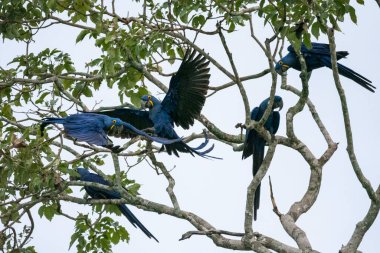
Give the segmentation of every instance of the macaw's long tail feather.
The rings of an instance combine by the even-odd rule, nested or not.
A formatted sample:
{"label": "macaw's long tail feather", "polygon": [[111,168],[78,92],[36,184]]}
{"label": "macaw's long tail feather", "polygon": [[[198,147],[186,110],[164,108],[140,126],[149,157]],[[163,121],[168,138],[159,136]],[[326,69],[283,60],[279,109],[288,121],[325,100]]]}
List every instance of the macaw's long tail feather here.
{"label": "macaw's long tail feather", "polygon": [[199,150],[203,148],[208,144],[209,140],[208,136],[206,132],[207,131],[203,131],[205,139],[205,141],[197,147],[194,147],[191,149],[195,150]]}
{"label": "macaw's long tail feather", "polygon": [[216,159],[220,160],[224,159],[222,158],[208,155],[206,155],[214,149],[214,143],[211,147],[206,150],[201,152],[197,151],[195,151],[196,154],[204,158]]}
{"label": "macaw's long tail feather", "polygon": [[191,151],[202,157],[207,158],[219,159],[221,160],[222,158],[212,156],[206,155],[213,150],[214,146],[214,144],[209,148],[208,149],[203,151],[198,151],[207,146],[206,145],[208,144],[209,140],[208,136],[205,130],[202,132],[204,133],[205,141],[197,147],[194,148],[190,147]]}
{"label": "macaw's long tail feather", "polygon": [[368,79],[358,73],[347,67],[339,63],[338,64],[338,73],[354,81],[363,87],[372,92],[375,92],[376,87],[370,83],[373,83]]}
{"label": "macaw's long tail feather", "polygon": [[169,155],[173,154],[179,157],[179,156],[178,152],[191,154],[193,156],[195,154],[204,158],[221,159],[223,158],[221,158],[207,155],[209,152],[213,150],[214,146],[213,144],[209,149],[202,151],[198,151],[203,147],[204,147],[203,143],[195,149],[187,145],[186,143],[182,142],[177,142],[175,143],[169,145],[165,145],[161,148],[159,152],[166,150]]}
{"label": "macaw's long tail feather", "polygon": [[[264,158],[265,141],[261,138],[256,138],[254,141],[253,160],[253,165],[252,170],[253,168],[253,176],[255,177],[261,165]],[[259,184],[255,192],[254,201],[254,220],[257,220],[257,210],[259,209],[260,203],[260,192],[261,184]]]}
{"label": "macaw's long tail feather", "polygon": [[170,144],[176,143],[178,142],[182,142],[182,138],[173,139],[169,139],[160,137],[157,137],[149,135],[145,132],[136,128],[132,125],[128,123],[124,122],[121,125],[129,129],[137,134],[145,137],[151,140],[165,145]]}
{"label": "macaw's long tail feather", "polygon": [[60,123],[60,124],[64,123],[64,119],[60,118],[42,118],[43,122],[41,123],[40,128],[41,136],[45,135],[44,134],[44,130],[47,125],[56,123]]}
{"label": "macaw's long tail feather", "polygon": [[123,215],[130,221],[132,225],[141,229],[148,238],[152,238],[156,241],[159,242],[156,238],[137,218],[128,208],[127,206],[123,205],[118,205],[119,208]]}

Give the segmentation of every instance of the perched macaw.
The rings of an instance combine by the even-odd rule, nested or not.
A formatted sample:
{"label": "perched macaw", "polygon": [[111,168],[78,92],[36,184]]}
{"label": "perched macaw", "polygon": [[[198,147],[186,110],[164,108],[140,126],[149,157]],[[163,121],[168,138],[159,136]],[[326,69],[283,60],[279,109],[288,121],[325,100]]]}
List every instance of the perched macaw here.
{"label": "perched macaw", "polygon": [[[150,94],[142,96],[141,100],[143,108],[149,108],[149,111],[125,108],[98,112],[97,113],[119,118],[126,122],[128,122],[140,130],[152,129],[156,135],[163,138],[172,139],[178,139],[180,138],[174,129],[174,123],[186,129],[194,124],[194,119],[198,117],[205,102],[210,77],[208,65],[210,63],[200,54],[195,57],[196,52],[187,50],[184,58],[177,72],[171,79],[168,91],[162,102]],[[193,153],[203,157],[217,158],[207,155],[213,148],[213,146],[206,150],[201,152],[200,149],[207,145],[208,140],[206,137],[206,142],[195,148],[192,148],[182,141],[169,144],[164,144],[160,151],[165,149],[170,156],[173,152],[178,157],[178,152],[189,153],[194,156]]]}
{"label": "perched macaw", "polygon": [[[256,130],[252,129],[247,129],[246,132],[242,157],[242,159],[245,159],[251,155],[253,156],[253,176],[255,176],[259,169],[261,165],[264,158],[264,152],[266,141]],[[274,96],[274,100],[272,108],[272,111],[264,125],[264,127],[272,136],[276,133],[279,127],[280,119],[280,115],[279,111],[273,111],[277,108],[282,109],[283,105],[283,99],[279,96]],[[262,117],[265,111],[268,106],[270,98],[268,98],[261,102],[260,107],[255,107],[251,112],[251,119],[258,122]],[[259,209],[260,199],[260,183],[256,190],[254,198],[254,220],[258,219],[257,218],[257,210]]]}
{"label": "perched macaw", "polygon": [[108,132],[116,128],[123,133],[123,137],[127,137],[131,135],[140,135],[162,144],[170,144],[181,140],[180,138],[174,139],[175,138],[170,139],[155,137],[149,135],[143,131],[136,128],[130,124],[123,121],[117,118],[113,118],[106,115],[91,113],[85,113],[81,114],[75,114],[62,118],[44,118],[42,123],[40,126],[41,134],[43,137],[44,129],[47,125],[56,123],[63,124],[66,135],[72,138],[76,141],[84,141],[88,143],[105,147],[110,149],[114,152],[120,152],[120,146],[113,146],[112,141],[107,136]]}
{"label": "perched macaw", "polygon": [[[84,188],[87,193],[94,199],[121,199],[120,193],[116,191],[106,190],[99,188],[91,186],[85,186]],[[121,212],[130,222],[134,227],[138,227],[145,233],[148,238],[152,238],[158,242],[159,242],[141,222],[137,218],[128,208],[125,204],[119,204],[118,207]],[[79,181],[98,183],[104,185],[110,186],[110,183],[102,177],[97,174],[91,173],[86,169],[81,168],[76,168],[80,176]]]}
{"label": "perched macaw", "polygon": [[[311,73],[312,70],[322,67],[332,68],[329,44],[317,43],[312,43],[312,48],[308,49],[303,43],[301,47],[301,52],[305,60],[307,67],[307,71]],[[285,56],[276,64],[275,69],[278,74],[281,74],[285,72],[290,68],[293,68],[301,72],[301,66],[296,53],[295,53],[294,49],[291,44],[288,48],[289,53]],[[337,62],[338,69],[338,73],[354,81],[363,87],[372,92],[377,88],[371,84],[372,82],[366,78],[347,67]],[[347,51],[336,51],[337,61],[345,57],[349,54]]]}

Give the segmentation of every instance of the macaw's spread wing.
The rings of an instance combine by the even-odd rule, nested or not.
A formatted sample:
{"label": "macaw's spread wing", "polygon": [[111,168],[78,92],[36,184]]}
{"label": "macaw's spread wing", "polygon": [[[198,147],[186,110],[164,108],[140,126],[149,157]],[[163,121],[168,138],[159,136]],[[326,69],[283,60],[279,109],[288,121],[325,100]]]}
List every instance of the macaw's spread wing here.
{"label": "macaw's spread wing", "polygon": [[[83,141],[92,144],[102,146],[107,145],[108,141],[107,136],[103,129],[102,123],[95,118],[87,117],[72,117],[73,115],[66,118],[66,121],[64,125],[65,133],[69,136],[79,141]],[[78,115],[83,115],[82,113]]]}
{"label": "macaw's spread wing", "polygon": [[149,118],[149,112],[136,109],[120,108],[119,109],[109,110],[96,112],[97,114],[101,114],[109,116],[114,118],[118,118],[125,122],[126,122],[132,125],[136,128],[141,130],[153,127],[153,123]]}
{"label": "macaw's spread wing", "polygon": [[162,103],[162,108],[171,115],[173,122],[187,130],[190,126],[194,124],[194,120],[200,113],[205,102],[207,92],[209,84],[209,80],[210,76],[208,67],[209,63],[206,58],[199,54],[195,58],[196,52],[194,51],[187,50],[183,61],[176,74],[171,79],[168,91]]}

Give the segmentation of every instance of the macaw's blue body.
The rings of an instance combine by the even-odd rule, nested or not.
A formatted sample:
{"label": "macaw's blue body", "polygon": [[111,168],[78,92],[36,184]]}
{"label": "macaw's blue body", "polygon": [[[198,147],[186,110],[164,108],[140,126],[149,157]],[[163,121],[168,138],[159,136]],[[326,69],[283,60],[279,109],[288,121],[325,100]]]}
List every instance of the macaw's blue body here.
{"label": "macaw's blue body", "polygon": [[119,152],[119,146],[113,146],[107,135],[110,130],[118,129],[118,132],[122,133],[121,137],[128,137],[132,135],[140,135],[162,144],[170,144],[177,141],[181,141],[181,138],[171,140],[163,138],[151,136],[129,124],[117,118],[113,118],[106,115],[91,113],[84,113],[82,114],[76,114],[61,118],[44,118],[40,127],[41,131],[41,135],[43,135],[44,129],[47,125],[56,123],[64,125],[64,130],[67,136],[73,138],[77,141],[83,141],[92,144],[109,148],[115,152]]}
{"label": "macaw's blue body", "polygon": [[[255,176],[261,165],[264,158],[264,153],[266,141],[260,135],[256,130],[252,129],[247,129],[244,144],[242,159],[246,159],[248,157],[252,155],[253,157],[253,176]],[[278,111],[274,111],[274,109],[279,108],[281,110],[283,103],[281,96],[275,96],[273,105],[271,110],[272,110],[267,120],[264,125],[264,128],[269,131],[270,134],[274,135],[277,131],[279,127],[280,119],[280,115]],[[261,103],[259,107],[255,107],[251,112],[251,120],[260,121],[269,103],[269,97]],[[259,209],[260,199],[260,184],[256,190],[254,198],[254,220],[258,219],[257,218],[257,210]]]}
{"label": "macaw's blue body", "polygon": [[[91,186],[85,186],[84,188],[88,195],[95,199],[121,199],[121,196],[119,192],[115,191],[106,190],[99,188]],[[121,212],[131,223],[134,227],[138,227],[150,238],[152,238],[158,242],[158,241],[149,231],[137,218],[128,208],[125,204],[119,204],[118,207]],[[104,185],[110,186],[110,183],[103,178],[97,174],[91,173],[86,169],[82,168],[76,168],[80,176],[79,181],[98,183]]]}
{"label": "macaw's blue body", "polygon": [[[133,109],[119,109],[97,112],[106,115],[119,118],[131,124],[140,129],[152,129],[157,136],[169,139],[176,139],[180,138],[173,128],[175,124],[187,129],[194,124],[194,119],[199,116],[205,101],[208,88],[210,75],[208,66],[209,62],[205,58],[200,55],[195,57],[195,51],[191,52],[189,49],[186,53],[182,63],[177,72],[171,79],[168,91],[162,102],[150,94],[142,96],[142,107],[149,108],[149,111],[144,111]],[[164,145],[161,150],[165,149],[169,155],[174,154],[179,157],[178,152],[190,153],[193,157],[195,152],[198,156],[216,158],[205,154],[212,150],[213,146],[203,152],[199,150],[207,145],[208,140],[206,135],[206,141],[198,147],[192,148],[182,141]]]}
{"label": "macaw's blue body", "polygon": [[[329,44],[317,43],[312,43],[312,48],[308,49],[303,43],[301,47],[301,52],[305,60],[307,67],[307,71],[311,73],[315,69],[319,68],[324,67],[332,68]],[[287,71],[288,68],[293,68],[301,72],[301,65],[295,52],[293,47],[289,45],[288,49],[289,53],[285,56],[276,64],[275,69],[277,73],[281,74]],[[351,69],[337,62],[338,69],[338,73],[354,81],[369,91],[373,92],[376,87],[371,84],[372,82],[363,76],[359,74]],[[349,54],[347,51],[336,51],[337,61],[345,57]]]}

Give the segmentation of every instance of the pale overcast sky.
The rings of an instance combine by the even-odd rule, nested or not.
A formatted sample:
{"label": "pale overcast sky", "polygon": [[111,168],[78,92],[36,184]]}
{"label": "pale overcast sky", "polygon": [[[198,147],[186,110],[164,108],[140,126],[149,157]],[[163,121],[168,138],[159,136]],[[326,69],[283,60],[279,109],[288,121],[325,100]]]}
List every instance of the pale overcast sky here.
{"label": "pale overcast sky", "polygon": [[[331,70],[325,68],[314,71],[310,80],[310,96],[334,141],[340,143],[336,153],[324,168],[322,186],[318,200],[309,212],[301,216],[297,223],[306,233],[314,249],[323,252],[337,252],[349,239],[357,223],[365,216],[370,204],[366,193],[358,182],[352,169],[347,154],[344,127],[339,98],[334,83]],[[172,175],[176,181],[175,191],[182,209],[196,213],[217,228],[237,232],[243,232],[246,190],[252,178],[251,159],[241,161],[241,153],[233,152],[229,146],[214,141],[215,148],[211,155],[223,157],[222,161],[212,161],[184,154],[179,158],[162,154],[156,156],[170,168],[175,166]],[[291,205],[302,197],[308,184],[310,170],[299,154],[286,147],[278,146],[271,167],[262,182],[261,203],[257,220],[253,225],[254,230],[296,247],[296,245],[283,229],[277,217],[273,212],[269,196],[268,175],[271,176],[279,211],[286,213]],[[172,252],[191,253],[195,252],[224,253],[228,250],[216,247],[208,237],[196,236],[184,241],[178,241],[182,234],[195,229],[186,222],[164,215],[160,215],[129,207],[143,224],[159,239],[160,243],[148,239],[140,230],[136,229],[123,217],[116,217],[130,232],[130,244],[120,243],[113,252],[148,252],[163,253]],[[378,133],[380,100],[379,91],[373,94],[343,76],[341,80],[346,92],[353,131],[356,155],[364,173],[375,189],[380,182],[379,148],[380,138]],[[341,25],[343,33],[336,33],[337,50],[347,50],[351,54],[340,62],[368,78],[379,88],[380,74],[378,60],[380,56],[378,25],[380,21],[379,9],[374,0],[366,2],[366,6],[357,6],[358,25],[353,25],[347,16],[347,22]],[[60,26],[59,30],[52,29],[40,32],[31,46],[31,52],[38,52],[47,47],[56,48],[70,53],[78,70],[84,70],[84,63],[97,57],[100,52],[89,40],[75,45],[75,40],[79,30]],[[232,134],[239,133],[234,127],[236,123],[244,121],[244,111],[238,88],[234,86],[207,99],[202,113],[223,130]],[[66,218],[56,216],[52,222],[36,219],[36,225],[30,245],[35,245],[38,252],[68,252],[70,237],[74,230],[74,223]],[[227,36],[240,76],[257,73],[268,67],[266,58],[251,38],[248,28],[236,28],[240,31]],[[128,176],[142,185],[140,192],[143,198],[171,205],[165,190],[167,183],[163,176],[157,176],[151,168],[144,164],[131,170]],[[309,146],[316,156],[320,156],[326,147],[325,143],[307,109],[296,117],[295,130],[301,140]],[[270,75],[260,79],[244,82],[252,108],[268,97],[270,88]],[[201,36],[197,43],[230,70],[224,51],[216,36],[213,40]],[[378,253],[378,240],[380,232],[380,223],[378,218],[366,235],[359,249],[367,253]],[[0,44],[0,66],[5,66],[14,56],[24,52],[24,45],[6,41]],[[91,106],[102,99],[102,105],[117,105],[119,101],[115,92],[104,89],[91,100],[85,101]],[[285,105],[282,112],[282,120],[277,134],[285,135],[284,116],[288,108],[296,102],[296,97],[278,87],[277,94],[283,97]],[[217,86],[230,81],[211,65],[211,86]],[[63,210],[72,214],[79,212],[91,212],[91,207],[69,203],[63,206]],[[298,72],[291,69],[288,73],[288,83],[301,88]],[[263,42],[266,36],[261,24],[257,21],[256,33]],[[112,163],[108,162],[101,170],[112,174]],[[178,68],[178,63],[166,69],[167,74]],[[180,135],[186,135],[193,132],[176,128]],[[327,38],[323,36],[318,41],[327,43]],[[194,131],[198,131],[202,128],[198,122]],[[78,192],[76,196],[82,196],[83,192]],[[70,252],[75,252],[74,246]]]}

